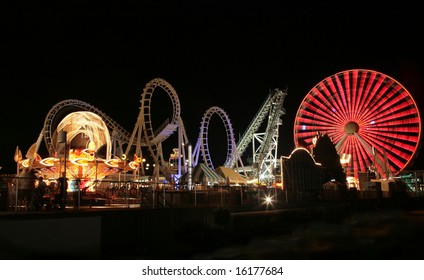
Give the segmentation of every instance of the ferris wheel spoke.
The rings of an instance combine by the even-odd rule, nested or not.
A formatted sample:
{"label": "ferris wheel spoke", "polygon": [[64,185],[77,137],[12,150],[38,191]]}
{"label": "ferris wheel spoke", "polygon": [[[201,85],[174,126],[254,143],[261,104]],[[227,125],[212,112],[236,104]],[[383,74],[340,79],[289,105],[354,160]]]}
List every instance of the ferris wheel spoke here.
{"label": "ferris wheel spoke", "polygon": [[355,81],[359,81],[356,84],[357,88],[355,88],[356,90],[356,101],[354,104],[353,115],[353,119],[357,119],[359,118],[360,108],[364,108],[364,103],[366,100],[366,96],[364,96],[364,87],[366,75],[359,75],[358,70],[352,71],[353,76]]}
{"label": "ferris wheel spoke", "polygon": [[358,140],[361,145],[361,147],[363,147],[366,151],[368,154],[372,154],[372,148],[362,137],[361,138],[359,134],[355,132],[354,135],[357,140]]}
{"label": "ferris wheel spoke", "polygon": [[336,150],[339,151],[342,149],[340,148],[345,146],[344,145],[347,139],[347,134],[343,134],[342,138],[338,141],[336,142],[337,144],[335,146]]}

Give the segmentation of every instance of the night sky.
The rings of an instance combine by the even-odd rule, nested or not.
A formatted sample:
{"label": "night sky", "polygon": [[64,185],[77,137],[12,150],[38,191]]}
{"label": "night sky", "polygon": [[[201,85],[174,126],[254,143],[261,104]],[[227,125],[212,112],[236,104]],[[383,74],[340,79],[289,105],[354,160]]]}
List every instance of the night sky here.
{"label": "night sky", "polygon": [[[37,139],[48,111],[57,103],[66,99],[79,99],[97,107],[132,133],[138,115],[142,90],[151,79],[163,78],[175,88],[181,102],[181,113],[190,141],[196,142],[202,117],[207,108],[218,106],[225,110],[231,119],[236,137],[242,135],[271,90],[288,88],[284,106],[286,110],[280,132],[278,155],[288,155],[294,147],[293,124],[297,110],[306,94],[322,80],[341,71],[359,68],[379,71],[395,79],[409,91],[423,112],[423,94],[424,68],[422,62],[422,31],[420,27],[423,16],[422,7],[408,5],[403,1],[376,1],[371,5],[366,1],[350,1],[349,5],[341,1],[318,1],[314,4],[304,1],[225,1],[225,4],[213,1],[64,1],[2,1],[0,12],[1,47],[0,76],[1,105],[0,116],[2,131],[0,139],[0,165],[3,173],[16,173],[16,164],[13,159],[15,148],[19,146],[23,154]],[[420,152],[414,168],[424,169],[424,152]],[[211,151],[213,160],[218,162],[225,157],[218,149]],[[216,123],[216,139],[225,139]],[[155,110],[162,111],[159,102]]]}

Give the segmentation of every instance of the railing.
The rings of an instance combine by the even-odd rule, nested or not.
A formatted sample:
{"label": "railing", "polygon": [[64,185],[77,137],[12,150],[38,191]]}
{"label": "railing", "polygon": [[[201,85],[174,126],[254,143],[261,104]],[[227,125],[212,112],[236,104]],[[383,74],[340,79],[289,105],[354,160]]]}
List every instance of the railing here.
{"label": "railing", "polygon": [[[265,188],[233,186],[198,187],[194,190],[189,191],[172,184],[156,184],[142,183],[115,181],[109,181],[101,182],[92,192],[90,188],[81,188],[79,192],[68,188],[65,197],[62,197],[56,180],[48,181],[48,188],[41,197],[35,198],[37,189],[36,185],[28,195],[28,191],[16,186],[17,181],[14,176],[0,176],[0,212],[27,211],[44,211],[69,208],[74,209],[103,207],[101,208],[171,208],[200,206],[205,207],[230,208],[257,208],[271,207],[278,208],[290,206],[303,206],[309,203],[346,202],[357,203],[361,201],[365,203],[378,204],[383,201],[387,204],[397,204],[407,199],[424,200],[424,192],[412,192],[394,188],[389,191],[373,190],[359,190],[351,188],[347,190],[337,190],[329,189],[305,191],[285,191],[274,188]],[[22,182],[31,179],[19,178],[20,186],[26,185]],[[66,206],[61,207],[62,198]],[[35,202],[41,204],[35,207]]]}

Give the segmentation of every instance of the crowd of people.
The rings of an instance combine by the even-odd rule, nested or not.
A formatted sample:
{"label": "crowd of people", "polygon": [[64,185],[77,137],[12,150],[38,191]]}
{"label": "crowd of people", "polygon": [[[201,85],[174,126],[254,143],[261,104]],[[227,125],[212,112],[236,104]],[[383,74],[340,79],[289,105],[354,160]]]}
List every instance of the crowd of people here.
{"label": "crowd of people", "polygon": [[43,209],[50,210],[53,206],[64,210],[64,205],[66,205],[66,198],[67,182],[66,178],[58,180],[58,182],[52,182],[46,183],[45,178],[33,169],[24,169],[19,175],[16,181],[18,192],[16,197],[16,192],[12,193],[16,198],[17,205],[29,211],[34,210],[39,210]]}

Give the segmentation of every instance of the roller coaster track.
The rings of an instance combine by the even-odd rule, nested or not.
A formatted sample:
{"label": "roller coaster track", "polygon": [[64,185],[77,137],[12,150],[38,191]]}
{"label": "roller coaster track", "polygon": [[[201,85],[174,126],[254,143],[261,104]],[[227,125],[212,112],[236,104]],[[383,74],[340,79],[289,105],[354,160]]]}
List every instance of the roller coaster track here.
{"label": "roller coaster track", "polygon": [[259,153],[254,157],[254,161],[258,163],[260,168],[261,175],[267,176],[273,174],[273,170],[276,166],[277,152],[279,130],[279,126],[282,124],[281,117],[285,112],[283,105],[284,100],[287,93],[277,89],[273,91],[273,97],[271,103],[269,114],[269,118],[263,140],[262,144],[260,146]]}
{"label": "roller coaster track", "polygon": [[[166,81],[158,78],[157,78],[148,82],[145,87],[142,94],[140,112],[138,116],[136,124],[129,140],[125,154],[128,154],[131,147],[135,143],[137,156],[142,157],[141,146],[147,146],[148,149],[154,161],[155,165],[154,175],[158,179],[160,172],[169,179],[170,173],[164,159],[162,149],[162,142],[164,141],[176,131],[180,124],[180,104],[179,99],[173,87]],[[173,109],[172,120],[166,120],[159,128],[155,129],[153,127],[151,113],[151,106],[153,94],[158,87],[163,89],[168,95],[172,101]]]}
{"label": "roller coaster track", "polygon": [[212,116],[216,114],[220,117],[224,124],[226,132],[227,138],[227,153],[225,162],[223,165],[229,168],[236,155],[236,146],[231,122],[227,114],[224,110],[217,106],[213,106],[206,111],[202,119],[199,136],[194,151],[195,158],[194,162],[196,166],[199,159],[200,150],[203,157],[203,160],[210,168],[215,169],[210,155],[208,141],[208,137],[209,123]]}
{"label": "roller coaster track", "polygon": [[[257,167],[252,169],[249,176],[252,177],[257,177],[258,173],[265,176],[272,173],[272,166],[275,167],[276,161],[276,154],[278,143],[278,133],[279,125],[281,125],[281,116],[285,114],[283,106],[284,99],[287,94],[286,90],[275,89],[269,94],[257,113],[242,136],[237,144],[238,155],[241,157],[247,148],[255,138],[260,141],[260,146],[256,150],[254,146],[254,162]],[[258,134],[257,132],[267,117],[269,118],[265,132]],[[235,158],[233,159],[232,168],[236,162]]]}
{"label": "roller coaster track", "polygon": [[[254,135],[258,130],[261,126],[266,117],[271,116],[270,120],[273,125],[270,126],[274,126],[276,122],[284,112],[281,110],[284,97],[287,93],[277,89],[268,95],[266,99],[257,113],[242,136],[237,144],[238,152],[241,157],[247,148],[252,142]],[[267,133],[272,129],[268,124]],[[266,150],[266,146],[264,146],[262,151]]]}
{"label": "roller coaster track", "polygon": [[[250,124],[237,145],[236,146],[231,122],[228,116],[224,110],[216,106],[208,109],[203,116],[199,135],[194,152],[195,157],[193,162],[196,166],[199,160],[200,151],[204,161],[210,168],[214,169],[214,165],[211,159],[208,142],[208,136],[209,122],[212,116],[216,114],[220,117],[224,124],[227,137],[227,154],[224,166],[234,168],[239,159],[246,177],[256,177],[260,171],[261,177],[269,175],[273,173],[273,168],[276,164],[276,155],[278,143],[278,130],[281,123],[281,117],[285,112],[283,105],[284,100],[287,93],[278,89],[274,89],[269,95]],[[258,149],[254,149],[254,161],[258,166],[258,168],[251,169],[248,175],[240,158],[255,138],[260,140],[261,144]],[[267,117],[268,121],[265,133],[260,134],[256,133],[263,123]]]}

